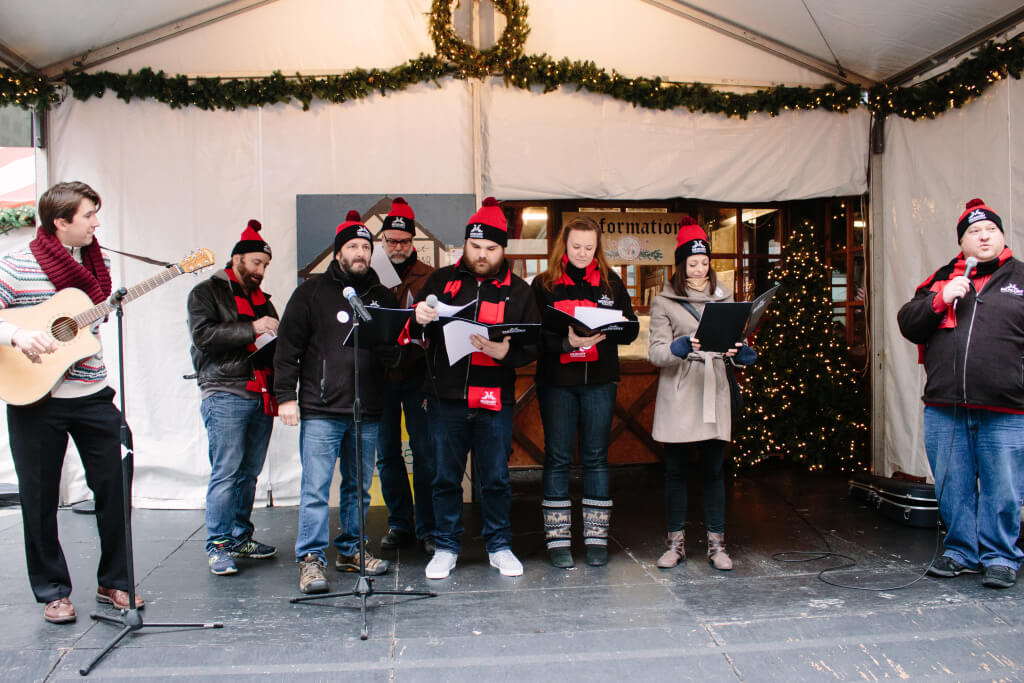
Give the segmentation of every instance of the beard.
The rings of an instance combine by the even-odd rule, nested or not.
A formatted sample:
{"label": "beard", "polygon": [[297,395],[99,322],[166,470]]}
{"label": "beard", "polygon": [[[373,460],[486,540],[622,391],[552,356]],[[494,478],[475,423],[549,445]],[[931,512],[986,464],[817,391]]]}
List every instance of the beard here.
{"label": "beard", "polygon": [[349,261],[345,258],[341,258],[339,265],[342,271],[347,275],[356,279],[364,277],[369,272],[369,261],[359,258]]}
{"label": "beard", "polygon": [[485,260],[476,260],[469,263],[470,269],[477,277],[483,277],[495,275],[501,270],[502,260],[493,265]]}

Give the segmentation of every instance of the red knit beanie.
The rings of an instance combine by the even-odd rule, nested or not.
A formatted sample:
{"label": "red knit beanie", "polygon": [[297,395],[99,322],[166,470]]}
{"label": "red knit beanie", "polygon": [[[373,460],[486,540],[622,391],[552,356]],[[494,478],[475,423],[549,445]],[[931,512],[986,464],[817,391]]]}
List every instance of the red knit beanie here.
{"label": "red knit beanie", "polygon": [[342,223],[337,227],[334,242],[334,255],[336,256],[344,244],[353,239],[361,238],[367,240],[370,244],[372,250],[372,235],[368,228],[362,222],[359,212],[350,209],[346,217],[346,221]]}
{"label": "red knit beanie", "polygon": [[508,236],[505,216],[498,203],[494,197],[487,197],[478,211],[472,215],[466,227],[465,239],[486,239],[497,243],[504,248],[507,244]]}
{"label": "red knit beanie", "polygon": [[706,233],[690,215],[684,215],[680,222],[680,226],[677,236],[677,245],[675,251],[675,261],[677,265],[685,261],[687,257],[696,254],[710,255],[710,245]]}
{"label": "red knit beanie", "polygon": [[989,220],[996,224],[1000,231],[1004,233],[1000,217],[979,198],[975,198],[967,202],[965,210],[959,219],[956,228],[957,232],[958,242],[962,240],[964,234],[970,225],[976,222],[984,220]]}
{"label": "red knit beanie", "polygon": [[272,256],[271,249],[259,234],[262,226],[260,222],[254,219],[251,219],[241,234],[240,240],[236,243],[230,255],[258,252],[265,253],[268,257]]}
{"label": "red knit beanie", "polygon": [[415,218],[413,210],[403,197],[396,197],[393,201],[389,214],[384,218],[382,230],[402,230],[407,232],[411,235],[415,235]]}

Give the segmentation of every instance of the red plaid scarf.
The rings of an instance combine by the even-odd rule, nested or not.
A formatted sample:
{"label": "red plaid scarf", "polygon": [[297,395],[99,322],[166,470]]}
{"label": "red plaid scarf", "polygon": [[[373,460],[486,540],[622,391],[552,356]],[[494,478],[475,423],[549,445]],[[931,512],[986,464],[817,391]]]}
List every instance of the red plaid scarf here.
{"label": "red plaid scarf", "polygon": [[72,256],[67,246],[63,245],[55,235],[47,232],[40,227],[37,231],[37,236],[29,245],[31,252],[57,291],[73,287],[81,290],[87,294],[95,305],[104,301],[110,296],[112,289],[110,273],[104,262],[99,244],[95,237],[91,243],[81,249],[82,263],[78,263]]}
{"label": "red plaid scarf", "polygon": [[[267,302],[265,294],[258,288],[247,294],[235,276],[232,267],[228,266],[225,270],[230,283],[240,321],[253,321],[264,314],[263,309]],[[261,367],[253,367],[254,378],[246,383],[246,389],[262,396],[264,411],[267,415],[276,416],[278,412],[278,404],[271,390],[273,383],[272,379],[273,371],[271,364]],[[246,346],[250,354],[258,351],[254,342]],[[261,315],[257,315],[256,309],[261,309]]]}

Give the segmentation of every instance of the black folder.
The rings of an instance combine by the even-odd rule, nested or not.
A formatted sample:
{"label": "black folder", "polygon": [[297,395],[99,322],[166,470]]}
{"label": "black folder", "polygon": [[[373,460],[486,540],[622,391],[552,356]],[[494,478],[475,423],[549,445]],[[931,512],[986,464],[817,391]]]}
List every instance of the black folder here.
{"label": "black folder", "polygon": [[760,319],[779,286],[775,286],[751,302],[710,302],[705,304],[696,333],[692,336],[699,340],[702,351],[726,352],[754,331]]}
{"label": "black folder", "polygon": [[[359,344],[361,348],[383,345],[397,344],[399,335],[414,312],[413,308],[397,309],[372,306],[367,306],[366,309],[371,317],[371,321],[360,321],[359,326]],[[350,329],[343,343],[347,346],[351,346],[355,344],[354,325]]]}
{"label": "black folder", "polygon": [[639,321],[624,320],[614,321],[591,329],[574,316],[549,305],[544,312],[543,323],[545,328],[562,335],[566,334],[568,326],[572,326],[576,334],[582,337],[592,336],[599,333],[606,335],[606,340],[616,344],[628,343],[636,337],[639,326]]}

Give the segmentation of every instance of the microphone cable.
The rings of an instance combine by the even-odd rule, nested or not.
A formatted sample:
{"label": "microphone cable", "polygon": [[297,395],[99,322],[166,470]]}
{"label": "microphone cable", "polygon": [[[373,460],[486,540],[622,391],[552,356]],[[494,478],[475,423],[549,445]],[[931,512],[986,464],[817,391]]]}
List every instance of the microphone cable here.
{"label": "microphone cable", "polygon": [[[905,589],[910,587],[927,577],[928,573],[940,555],[943,539],[941,512],[937,509],[936,538],[932,557],[922,573],[909,582],[900,585],[883,587],[873,586],[862,586],[842,583],[829,579],[825,574],[852,568],[858,565],[857,560],[847,555],[833,551],[827,537],[802,514],[797,507],[776,489],[768,487],[774,494],[789,506],[793,513],[818,535],[826,547],[826,551],[782,551],[771,554],[771,560],[783,563],[799,563],[831,558],[840,558],[845,563],[823,569],[817,573],[817,580],[836,587],[873,592],[884,592]],[[949,461],[953,456],[959,402],[955,401],[953,405],[952,425],[950,432]],[[935,488],[937,508],[941,499],[950,467],[947,461],[939,486]],[[970,334],[964,350],[964,391],[963,402],[966,403],[966,368],[968,356]],[[956,378],[957,344],[953,344],[953,374]],[[959,336],[959,323],[953,329],[955,342]],[[972,308],[972,328],[973,324],[974,307]],[[796,559],[787,559],[795,555]]]}

